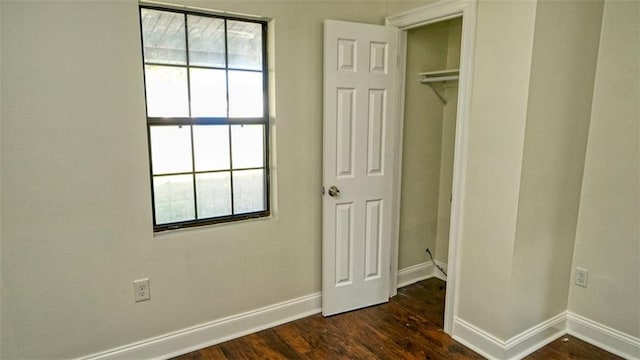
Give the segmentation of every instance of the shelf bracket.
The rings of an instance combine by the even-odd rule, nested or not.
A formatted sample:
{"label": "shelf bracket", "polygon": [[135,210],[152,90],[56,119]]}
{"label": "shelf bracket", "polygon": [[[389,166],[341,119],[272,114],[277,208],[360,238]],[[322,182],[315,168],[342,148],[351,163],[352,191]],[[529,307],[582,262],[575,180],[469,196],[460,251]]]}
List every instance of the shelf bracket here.
{"label": "shelf bracket", "polygon": [[434,88],[432,83],[428,82],[429,83],[425,83],[434,93],[441,101],[445,106],[447,104],[447,100],[445,99],[443,95],[442,95]]}

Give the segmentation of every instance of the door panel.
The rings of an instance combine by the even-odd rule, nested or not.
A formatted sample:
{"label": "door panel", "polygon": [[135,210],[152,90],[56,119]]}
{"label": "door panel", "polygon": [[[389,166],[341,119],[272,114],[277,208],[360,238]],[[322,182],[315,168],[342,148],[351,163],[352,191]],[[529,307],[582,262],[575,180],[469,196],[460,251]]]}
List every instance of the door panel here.
{"label": "door panel", "polygon": [[325,24],[323,182],[326,189],[335,186],[339,192],[325,193],[323,201],[323,315],[330,315],[388,301],[389,291],[391,224],[391,211],[387,208],[392,196],[393,142],[392,130],[396,92],[395,85],[398,30],[390,27],[326,20]]}
{"label": "door panel", "polygon": [[337,109],[336,113],[337,131],[337,173],[338,177],[345,177],[353,176],[353,171],[352,166],[355,154],[354,147],[354,137],[355,99],[355,89],[351,89],[337,88]]}
{"label": "door panel", "polygon": [[375,279],[380,277],[381,253],[381,244],[380,233],[382,222],[382,200],[370,200],[366,202],[366,222],[365,245],[365,280]]}
{"label": "door panel", "polygon": [[368,132],[367,175],[383,175],[383,167],[384,141],[387,136],[385,129],[385,116],[386,90],[374,89],[369,91],[369,114]]}
{"label": "door panel", "polygon": [[340,204],[336,206],[335,243],[335,276],[335,286],[341,286],[352,283],[352,270],[353,243],[353,208],[352,204]]}

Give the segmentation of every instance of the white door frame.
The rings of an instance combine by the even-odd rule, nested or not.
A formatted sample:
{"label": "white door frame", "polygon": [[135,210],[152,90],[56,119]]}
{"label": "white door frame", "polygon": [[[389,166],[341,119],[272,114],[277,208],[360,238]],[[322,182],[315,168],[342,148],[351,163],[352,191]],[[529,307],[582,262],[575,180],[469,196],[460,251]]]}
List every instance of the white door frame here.
{"label": "white door frame", "polygon": [[459,88],[454,154],[453,174],[451,214],[447,271],[448,269],[444,323],[444,331],[451,335],[453,328],[453,320],[457,313],[458,302],[455,295],[458,291],[458,245],[462,236],[466,170],[469,115],[473,73],[473,57],[476,23],[476,0],[445,0],[423,6],[398,14],[386,18],[385,25],[397,27],[401,30],[398,48],[399,58],[397,121],[394,131],[396,148],[396,159],[394,173],[394,192],[392,229],[394,234],[391,246],[391,261],[390,294],[395,295],[397,291],[398,257],[401,190],[402,156],[406,67],[406,36],[409,29],[459,17],[463,17],[461,45]]}

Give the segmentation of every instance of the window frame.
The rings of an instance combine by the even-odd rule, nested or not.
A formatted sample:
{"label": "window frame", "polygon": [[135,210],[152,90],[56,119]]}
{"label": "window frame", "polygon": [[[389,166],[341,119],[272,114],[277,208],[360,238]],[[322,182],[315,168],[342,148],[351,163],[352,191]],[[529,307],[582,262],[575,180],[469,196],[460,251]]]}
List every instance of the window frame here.
{"label": "window frame", "polygon": [[[271,217],[271,198],[270,187],[271,183],[270,154],[270,126],[268,56],[268,20],[256,18],[242,17],[212,12],[198,11],[153,5],[139,4],[138,11],[140,26],[140,34],[145,103],[145,113],[147,133],[151,198],[152,204],[153,229],[155,233],[164,231],[268,217]],[[194,219],[161,224],[157,224],[154,179],[159,175],[154,175],[152,154],[151,133],[152,126],[191,126],[191,154],[193,162],[195,156],[193,132],[193,127],[198,125],[227,125],[229,129],[229,152],[232,148],[231,127],[235,125],[263,125],[264,129],[263,146],[263,167],[234,169],[230,152],[230,162],[228,170],[198,171],[192,165],[192,171],[175,174],[193,176],[193,193]],[[187,78],[189,113],[191,113],[192,100],[191,95],[190,68],[224,70],[226,79],[226,98],[227,106],[226,117],[150,117],[148,113],[147,83],[145,66],[154,65],[184,68],[187,74]],[[145,61],[144,48],[144,34],[142,14],[143,9],[171,12],[184,15],[185,32],[185,53],[186,59],[184,65],[166,64]],[[225,48],[225,67],[193,65],[189,65],[189,40],[188,15],[200,16],[221,19],[225,21],[225,34],[224,38]],[[262,67],[261,71],[229,67],[229,57],[228,46],[227,21],[237,21],[261,24]],[[250,71],[254,73],[260,72],[262,76],[263,112],[262,117],[229,117],[229,71]],[[196,174],[203,173],[212,173],[229,171],[231,214],[228,215],[198,219],[198,208],[196,184]],[[233,214],[234,205],[233,172],[254,169],[263,169],[264,173],[263,181],[264,193],[264,210],[238,214]],[[173,174],[161,174],[161,176],[168,176]]]}

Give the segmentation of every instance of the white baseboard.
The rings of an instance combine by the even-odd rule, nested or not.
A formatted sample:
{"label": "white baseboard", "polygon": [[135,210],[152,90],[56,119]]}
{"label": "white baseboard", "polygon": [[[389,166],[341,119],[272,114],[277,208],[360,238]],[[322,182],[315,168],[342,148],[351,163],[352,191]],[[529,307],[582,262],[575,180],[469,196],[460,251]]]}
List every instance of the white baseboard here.
{"label": "white baseboard", "polygon": [[511,338],[505,342],[505,359],[521,359],[541,348],[553,341],[566,334],[566,312],[563,312],[535,326],[530,328]]}
{"label": "white baseboard", "polygon": [[[403,287],[424,280],[434,277],[436,277],[446,282],[446,277],[441,273],[431,261],[428,261],[398,270],[398,275],[397,288]],[[436,261],[437,264],[446,270],[448,264]]]}
{"label": "white baseboard", "polygon": [[605,350],[629,360],[640,360],[640,339],[631,336],[573,313],[565,311],[505,341],[459,318],[454,319],[453,332],[453,338],[457,341],[486,357],[492,359],[520,359],[532,353],[567,333]]}
{"label": "white baseboard", "polygon": [[459,318],[455,318],[453,323],[452,334],[453,339],[471,349],[481,355],[489,359],[504,359],[504,354],[505,342],[485,331]]}
{"label": "white baseboard", "polygon": [[563,312],[505,341],[461,319],[457,318],[454,320],[453,333],[454,339],[482,355],[490,359],[507,359],[511,360],[520,359],[530,354],[566,333],[566,314]]}
{"label": "white baseboard", "polygon": [[176,356],[269,328],[311,315],[319,313],[321,309],[321,293],[316,293],[236,315],[181,330],[121,347],[81,358],[87,360],[164,359]]}
{"label": "white baseboard", "polygon": [[571,335],[626,359],[632,360],[636,360],[640,359],[640,339],[601,324],[579,315],[571,312],[567,312],[567,332]]}
{"label": "white baseboard", "polygon": [[403,287],[432,277],[435,267],[432,262],[425,262],[398,270],[398,275],[397,288]]}

